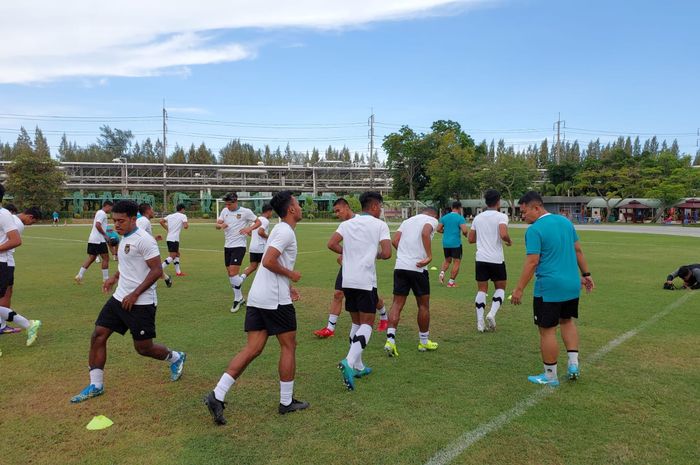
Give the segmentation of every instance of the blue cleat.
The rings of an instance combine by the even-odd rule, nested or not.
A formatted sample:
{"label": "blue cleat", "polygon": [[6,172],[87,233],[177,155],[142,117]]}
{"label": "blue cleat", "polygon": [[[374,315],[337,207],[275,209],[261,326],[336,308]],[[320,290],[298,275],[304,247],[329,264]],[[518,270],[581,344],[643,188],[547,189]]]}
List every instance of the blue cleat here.
{"label": "blue cleat", "polygon": [[342,376],[344,385],[351,391],[354,390],[354,380],[355,370],[348,365],[347,359],[343,359],[338,365],[340,371]]}
{"label": "blue cleat", "polygon": [[186,354],[183,352],[178,352],[180,357],[177,362],[175,362],[170,365],[171,377],[170,376],[171,381],[177,381],[182,375],[183,370],[186,359]]}
{"label": "blue cleat", "polygon": [[354,377],[359,379],[360,378],[367,376],[372,373],[372,369],[370,367],[366,367],[361,370],[354,369]]}
{"label": "blue cleat", "polygon": [[94,397],[101,396],[104,392],[104,387],[97,388],[95,385],[90,384],[77,395],[71,398],[70,401],[72,403],[79,403]]}
{"label": "blue cleat", "polygon": [[578,365],[573,364],[569,364],[567,372],[569,381],[570,380],[577,380],[579,376],[579,370]]}
{"label": "blue cleat", "polygon": [[547,385],[554,387],[559,386],[559,382],[558,379],[548,379],[545,373],[540,374],[532,376],[528,376],[528,381],[534,384]]}

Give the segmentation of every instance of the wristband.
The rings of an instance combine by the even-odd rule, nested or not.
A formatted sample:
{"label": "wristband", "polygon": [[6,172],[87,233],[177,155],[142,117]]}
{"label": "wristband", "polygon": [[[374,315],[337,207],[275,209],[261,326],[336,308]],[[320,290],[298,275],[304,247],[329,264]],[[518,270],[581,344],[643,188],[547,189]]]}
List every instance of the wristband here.
{"label": "wristband", "polygon": [[591,275],[591,273],[589,272],[585,272],[580,276],[585,277],[590,277]]}

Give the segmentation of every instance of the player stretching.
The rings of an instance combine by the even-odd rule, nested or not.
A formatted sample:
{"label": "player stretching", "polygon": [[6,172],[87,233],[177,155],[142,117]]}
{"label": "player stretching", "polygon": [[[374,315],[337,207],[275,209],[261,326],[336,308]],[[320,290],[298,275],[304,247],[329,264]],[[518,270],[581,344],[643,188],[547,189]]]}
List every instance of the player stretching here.
{"label": "player stretching", "polygon": [[[500,193],[495,190],[487,190],[485,194],[486,209],[475,217],[468,234],[468,240],[470,244],[476,243],[476,278],[478,290],[475,301],[477,324],[477,330],[482,333],[487,329],[494,332],[496,326],[495,317],[505,298],[505,290],[507,283],[507,275],[503,249],[504,242],[507,246],[513,245],[508,233],[508,216],[500,211]],[[484,318],[489,279],[494,282],[495,291],[493,295],[490,310],[487,315],[485,325]]]}
{"label": "player stretching", "polygon": [[377,192],[365,192],[360,197],[362,213],[341,223],[328,242],[329,249],[343,256],[342,265],[342,286],[345,299],[345,307],[352,317],[352,326],[350,332],[350,348],[348,353],[338,366],[341,372],[344,383],[349,390],[354,390],[354,378],[364,376],[371,373],[371,369],[363,364],[362,353],[370,339],[374,322],[378,297],[377,291],[376,258],[387,260],[391,257],[391,242],[389,229],[386,223],[378,219],[382,209],[383,197]]}
{"label": "player stretching", "polygon": [[216,424],[221,425],[227,424],[223,412],[225,405],[224,400],[227,393],[250,363],[263,351],[269,336],[276,336],[280,346],[279,372],[280,382],[280,401],[277,412],[284,414],[308,408],[308,403],[294,399],[293,392],[296,362],[295,357],[297,321],[293,301],[299,300],[299,295],[290,282],[298,282],[302,275],[294,269],[297,253],[297,242],[294,229],[302,217],[302,210],[297,200],[290,191],[283,191],[274,195],[270,203],[282,221],[271,231],[262,260],[262,266],[255,276],[249,294],[249,301],[246,309],[245,330],[247,334],[247,345],[231,360],[227,369],[212,392],[207,395],[204,400]]}
{"label": "player stretching", "polygon": [[396,344],[396,332],[402,311],[405,305],[409,292],[413,292],[418,308],[417,321],[419,329],[419,339],[418,350],[421,352],[437,350],[439,344],[429,340],[430,313],[429,308],[430,291],[429,276],[427,266],[432,260],[432,251],[431,242],[435,231],[438,226],[437,211],[430,207],[424,209],[421,213],[403,221],[396,233],[392,242],[397,251],[394,273],[394,295],[389,320],[389,327],[387,331],[387,339],[384,349],[389,356],[398,356]]}
{"label": "player stretching", "polygon": [[133,339],[135,350],[141,355],[168,362],[170,366],[170,381],[177,381],[182,375],[186,354],[182,352],[172,351],[162,345],[152,342],[156,335],[155,321],[157,300],[156,289],[156,282],[162,274],[159,249],[155,239],[150,235],[136,226],[138,206],[134,201],[122,200],[114,204],[113,217],[115,228],[122,237],[119,246],[118,272],[103,284],[103,292],[108,293],[116,282],[117,289],[103,307],[97,319],[91,341],[89,356],[89,370],[90,384],[70,400],[73,404],[104,394],[104,371],[107,355],[107,342],[113,331],[123,335],[129,330]]}
{"label": "player stretching", "polygon": [[184,214],[185,208],[185,204],[178,204],[176,207],[176,212],[171,214],[160,220],[160,224],[167,232],[166,242],[169,255],[162,264],[162,269],[165,273],[165,268],[173,262],[177,277],[185,276],[180,267],[180,257],[179,246],[180,234],[183,228],[188,230],[188,217]]}
{"label": "player stretching", "polygon": [[443,248],[445,260],[441,266],[439,277],[440,284],[444,284],[444,276],[451,264],[452,268],[448,282],[446,286],[452,288],[456,287],[455,281],[459,272],[462,255],[463,253],[460,234],[467,235],[467,228],[466,221],[463,216],[461,202],[455,200],[452,204],[452,211],[440,218],[437,231],[443,234]]}
{"label": "player stretching", "polygon": [[[321,329],[313,331],[313,334],[320,338],[326,338],[334,336],[337,321],[341,312],[344,296],[342,288],[342,266],[338,272],[335,282],[335,289],[331,303],[330,312],[328,318],[327,326]],[[333,205],[334,212],[338,219],[345,221],[350,219],[355,216],[347,201],[341,197],[336,200]],[[377,309],[380,314],[380,320],[377,331],[386,331],[388,324],[388,315],[382,298],[378,296],[377,305]],[[338,264],[342,265],[342,254],[338,258]]]}
{"label": "player stretching", "polygon": [[85,273],[92,263],[100,256],[103,282],[109,278],[109,255],[107,243],[108,239],[106,232],[108,216],[112,209],[113,203],[107,199],[103,204],[101,209],[97,211],[94,217],[92,229],[88,239],[87,252],[88,257],[74,278],[77,284],[82,284]]}
{"label": "player stretching", "polygon": [[237,312],[245,301],[241,289],[245,277],[239,276],[240,267],[246,252],[246,235],[250,235],[252,231],[261,227],[261,221],[250,209],[239,206],[237,193],[229,193],[224,197],[225,207],[221,212],[216,223],[216,229],[223,229],[225,238],[224,251],[224,260],[230,283],[234,293],[234,300],[230,311],[233,313]]}
{"label": "player stretching", "polygon": [[[163,236],[159,235],[154,236],[152,230],[152,225],[150,221],[155,215],[151,205],[146,203],[139,204],[139,212],[141,216],[137,217],[136,226],[154,237],[156,241],[161,241]],[[168,288],[172,287],[172,279],[164,270],[162,277]]]}

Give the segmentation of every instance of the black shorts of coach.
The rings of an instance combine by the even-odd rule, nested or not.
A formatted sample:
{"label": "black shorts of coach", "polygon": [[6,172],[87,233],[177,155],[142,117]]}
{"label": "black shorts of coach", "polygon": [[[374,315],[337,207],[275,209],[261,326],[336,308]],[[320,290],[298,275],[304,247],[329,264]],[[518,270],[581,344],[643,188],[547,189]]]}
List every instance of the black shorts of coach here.
{"label": "black shorts of coach", "polygon": [[87,243],[87,254],[95,256],[109,253],[108,252],[107,242],[102,242],[98,244],[94,243]]}
{"label": "black shorts of coach", "polygon": [[9,287],[13,286],[14,282],[14,271],[15,267],[11,266],[8,266],[7,262],[0,262],[0,298],[5,296]]}
{"label": "black shorts of coach", "polygon": [[249,259],[251,264],[254,263],[261,263],[262,261],[263,254],[261,251],[260,253],[254,252],[250,252],[250,257]]}
{"label": "black shorts of coach", "polygon": [[166,241],[167,247],[169,253],[179,253],[179,241]]}
{"label": "black shorts of coach", "polygon": [[419,271],[414,271],[399,269],[394,269],[394,285],[393,294],[400,296],[408,296],[409,292],[413,292],[414,296],[419,297],[430,294],[429,274],[427,270]]}
{"label": "black shorts of coach", "polygon": [[458,246],[460,247],[450,248],[443,248],[444,255],[445,259],[450,258],[461,260],[462,258],[463,252],[462,245]]}
{"label": "black shorts of coach", "polygon": [[156,305],[152,304],[148,305],[133,305],[130,311],[123,310],[121,303],[115,297],[110,297],[103,307],[95,323],[96,326],[101,326],[123,335],[129,330],[134,340],[146,340],[156,338],[155,320],[156,314]]}
{"label": "black shorts of coach", "polygon": [[534,324],[539,327],[546,328],[556,327],[559,323],[560,319],[578,318],[578,312],[579,298],[569,300],[560,302],[547,302],[543,301],[542,297],[533,297],[533,308]]}
{"label": "black shorts of coach", "polygon": [[347,312],[376,313],[376,307],[379,299],[376,287],[371,290],[367,290],[350,288],[343,288],[343,291],[345,299],[345,308]]}
{"label": "black shorts of coach", "polygon": [[342,267],[341,267],[338,272],[338,273],[336,277],[335,285],[334,289],[337,291],[343,291],[342,282],[343,277],[342,274]]}
{"label": "black shorts of coach", "polygon": [[246,252],[246,247],[235,247],[231,248],[224,248],[224,258],[226,267],[231,266],[241,266]]}
{"label": "black shorts of coach", "polygon": [[266,331],[269,336],[276,335],[292,331],[296,331],[297,327],[295,309],[292,303],[287,305],[280,305],[275,309],[266,309],[250,306],[246,306],[246,314],[244,328],[245,332],[254,331]]}
{"label": "black shorts of coach", "polygon": [[503,281],[507,280],[507,274],[505,262],[501,263],[493,263],[476,261],[475,268],[475,273],[476,281],[480,282],[491,281]]}

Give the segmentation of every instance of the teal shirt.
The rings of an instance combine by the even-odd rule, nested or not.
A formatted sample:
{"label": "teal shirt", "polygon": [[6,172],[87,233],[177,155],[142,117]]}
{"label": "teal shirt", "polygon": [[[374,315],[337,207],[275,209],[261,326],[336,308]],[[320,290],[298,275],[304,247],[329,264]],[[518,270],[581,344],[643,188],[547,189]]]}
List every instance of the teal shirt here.
{"label": "teal shirt", "polygon": [[456,248],[461,246],[461,225],[466,224],[465,218],[461,215],[455,212],[451,212],[441,217],[439,223],[444,225],[443,237],[442,240],[443,248]]}
{"label": "teal shirt", "polygon": [[572,223],[566,218],[559,215],[550,214],[541,217],[532,224],[527,230],[525,236],[527,255],[540,254],[540,260],[535,272],[536,280],[534,288],[534,297],[540,297],[546,302],[561,302],[578,298],[580,294],[581,283],[574,245],[579,239]]}

